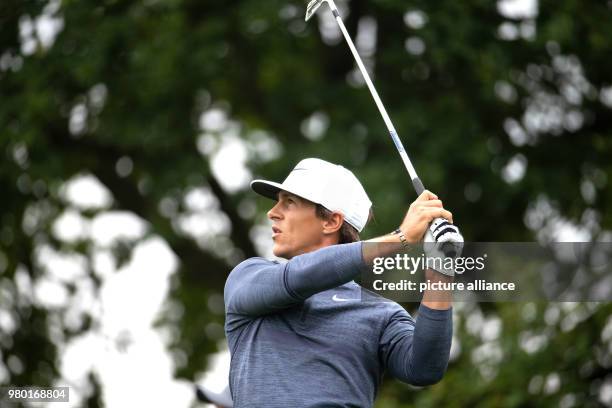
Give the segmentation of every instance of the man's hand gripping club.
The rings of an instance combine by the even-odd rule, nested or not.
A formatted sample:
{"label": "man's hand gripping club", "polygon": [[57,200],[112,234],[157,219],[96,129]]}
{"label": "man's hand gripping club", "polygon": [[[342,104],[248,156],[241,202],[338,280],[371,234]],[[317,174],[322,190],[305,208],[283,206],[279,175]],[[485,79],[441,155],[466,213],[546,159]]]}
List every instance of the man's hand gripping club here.
{"label": "man's hand gripping club", "polygon": [[[452,213],[444,208],[441,200],[432,192],[425,190],[411,205],[401,226],[400,230],[405,234],[407,242],[414,243],[423,241],[423,249],[428,259],[437,258],[454,258],[460,255],[463,245],[463,239],[458,229],[453,223]],[[436,271],[449,276],[454,276],[454,269],[437,268]]]}
{"label": "man's hand gripping club", "polygon": [[[444,208],[441,200],[432,192],[425,190],[410,206],[399,228],[392,234],[376,238],[367,242],[394,243],[402,242],[406,245],[411,245],[423,242],[424,251],[427,258],[456,257],[460,255],[463,243],[463,239],[460,234],[457,227],[453,225],[453,214]],[[367,262],[377,256],[389,256],[378,251],[369,249],[367,254],[363,254]],[[450,270],[436,270],[444,275],[453,276],[454,272]],[[388,248],[400,248],[392,246]]]}

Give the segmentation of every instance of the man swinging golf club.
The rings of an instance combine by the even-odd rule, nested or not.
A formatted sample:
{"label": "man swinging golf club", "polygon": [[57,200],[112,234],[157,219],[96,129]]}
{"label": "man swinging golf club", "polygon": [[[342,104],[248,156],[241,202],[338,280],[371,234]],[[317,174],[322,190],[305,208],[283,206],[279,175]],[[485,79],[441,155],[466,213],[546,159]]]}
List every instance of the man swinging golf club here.
{"label": "man swinging golf club", "polygon": [[[401,381],[420,386],[437,383],[446,371],[452,335],[451,293],[425,292],[416,321],[396,302],[361,302],[361,287],[353,281],[375,257],[391,255],[388,248],[401,245],[372,245],[359,241],[359,235],[370,216],[371,203],[359,180],[346,168],[312,157],[299,162],[282,184],[257,179],[250,184],[254,191],[276,201],[267,214],[272,223],[273,254],[289,261],[282,263],[261,258],[250,258],[233,269],[226,282],[224,295],[226,315],[225,330],[231,354],[230,385],[235,407],[372,407],[385,370]],[[421,241],[432,221],[440,217],[452,224],[452,216],[435,194],[425,190],[411,205],[396,232],[367,242],[413,244]],[[433,281],[447,281],[453,278],[431,270],[426,270],[427,278]]]}
{"label": "man swinging golf club", "polygon": [[[328,4],[387,127],[390,136],[407,170],[418,197],[411,205],[398,229],[392,234],[370,240],[373,244],[365,245],[359,241],[359,235],[369,218],[371,203],[361,184],[351,172],[344,168],[318,159],[305,159],[296,166],[282,184],[260,180],[250,183],[255,192],[278,201],[267,214],[272,223],[273,254],[288,259],[285,264],[254,257],[241,263],[229,274],[224,293],[226,316],[225,329],[231,353],[230,386],[235,407],[372,407],[384,371],[410,384],[427,385],[439,381],[447,368],[452,334],[451,293],[425,290],[416,322],[397,302],[361,302],[361,288],[353,280],[376,257],[393,255],[389,251],[398,245],[376,245],[376,243],[398,243],[408,245],[421,241],[424,236],[429,243],[424,249],[434,256],[458,256],[462,250],[463,238],[437,196],[426,190],[418,176],[332,0],[313,0],[308,4],[305,20],[309,20],[324,3]],[[432,282],[450,280],[453,272],[426,270],[426,279]]]}

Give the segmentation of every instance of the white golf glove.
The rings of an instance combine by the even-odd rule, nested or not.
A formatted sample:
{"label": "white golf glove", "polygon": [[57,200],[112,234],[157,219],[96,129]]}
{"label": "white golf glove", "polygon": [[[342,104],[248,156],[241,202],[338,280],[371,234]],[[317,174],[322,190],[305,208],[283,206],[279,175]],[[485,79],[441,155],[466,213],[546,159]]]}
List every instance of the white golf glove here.
{"label": "white golf glove", "polygon": [[[442,218],[437,218],[432,222],[425,235],[423,245],[424,251],[427,258],[427,264],[429,268],[448,276],[454,276],[454,269],[448,268],[449,264],[454,264],[454,258],[461,256],[464,240],[457,227]],[[452,263],[449,259],[453,259]]]}

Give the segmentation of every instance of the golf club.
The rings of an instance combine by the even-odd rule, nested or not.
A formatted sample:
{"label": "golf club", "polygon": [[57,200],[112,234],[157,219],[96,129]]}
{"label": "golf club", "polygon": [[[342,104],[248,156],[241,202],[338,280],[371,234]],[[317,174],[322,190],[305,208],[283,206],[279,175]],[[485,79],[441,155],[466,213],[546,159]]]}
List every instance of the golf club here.
{"label": "golf club", "polygon": [[[306,22],[314,15],[324,2],[327,2],[344,37],[375,102],[386,125],[390,135],[410,176],[415,192],[419,195],[426,189],[417,174],[409,158],[385,108],[378,94],[346,28],[335,4],[333,0],[313,0],[308,3],[305,19]],[[459,256],[462,250],[464,240],[457,227],[446,220],[442,218],[436,218],[430,225],[429,230],[433,236],[433,240],[441,245],[441,250],[448,257]]]}

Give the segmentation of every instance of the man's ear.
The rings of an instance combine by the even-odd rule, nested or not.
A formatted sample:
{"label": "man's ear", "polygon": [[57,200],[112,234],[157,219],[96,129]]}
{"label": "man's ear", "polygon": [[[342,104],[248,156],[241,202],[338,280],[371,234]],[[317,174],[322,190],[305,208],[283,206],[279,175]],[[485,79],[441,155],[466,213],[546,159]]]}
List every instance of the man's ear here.
{"label": "man's ear", "polygon": [[331,216],[324,220],[323,221],[323,234],[332,234],[339,231],[344,221],[344,218],[342,214],[335,212],[333,212]]}

